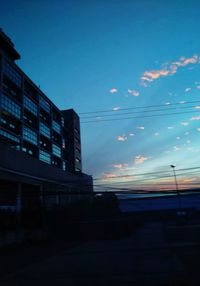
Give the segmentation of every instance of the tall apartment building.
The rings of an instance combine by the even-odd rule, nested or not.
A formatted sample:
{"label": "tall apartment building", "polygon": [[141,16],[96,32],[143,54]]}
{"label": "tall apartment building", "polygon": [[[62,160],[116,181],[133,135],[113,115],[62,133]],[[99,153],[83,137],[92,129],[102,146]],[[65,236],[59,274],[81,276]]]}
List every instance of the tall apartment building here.
{"label": "tall apartment building", "polygon": [[30,78],[14,63],[21,58],[16,50],[11,40],[0,29],[0,188],[5,188],[6,180],[12,181],[16,182],[22,189],[24,184],[35,185],[41,186],[53,184],[62,185],[77,190],[77,186],[88,186],[87,190],[92,190],[92,177],[82,173],[80,127],[79,117],[73,109],[60,111]]}

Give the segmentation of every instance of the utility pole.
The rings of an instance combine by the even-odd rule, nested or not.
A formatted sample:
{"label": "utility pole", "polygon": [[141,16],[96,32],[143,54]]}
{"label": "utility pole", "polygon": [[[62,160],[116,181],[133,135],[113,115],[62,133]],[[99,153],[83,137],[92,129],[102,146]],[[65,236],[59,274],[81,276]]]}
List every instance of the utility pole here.
{"label": "utility pole", "polygon": [[180,193],[179,191],[177,179],[175,169],[176,166],[172,165],[169,166],[172,168],[174,176],[175,184],[177,193],[178,203],[178,208],[181,215],[181,213],[182,207]]}

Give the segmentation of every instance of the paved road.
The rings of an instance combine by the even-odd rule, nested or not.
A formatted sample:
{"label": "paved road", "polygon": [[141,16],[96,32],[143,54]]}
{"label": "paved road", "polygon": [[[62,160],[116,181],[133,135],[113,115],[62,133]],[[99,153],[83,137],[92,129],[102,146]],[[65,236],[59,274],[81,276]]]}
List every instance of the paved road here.
{"label": "paved road", "polygon": [[[198,261],[200,257],[200,248],[197,238],[190,240],[190,235],[182,242],[181,235],[188,229],[183,227],[178,228],[172,225],[167,225],[160,222],[153,223],[148,222],[131,237],[118,240],[88,242],[81,245],[69,248],[63,246],[60,252],[46,259],[21,268],[5,277],[0,281],[0,285],[38,286],[42,285],[85,286],[95,285],[96,286],[119,285],[140,285],[138,286],[147,285],[200,285],[200,280],[198,277]],[[199,233],[199,225],[189,228],[195,233]]]}

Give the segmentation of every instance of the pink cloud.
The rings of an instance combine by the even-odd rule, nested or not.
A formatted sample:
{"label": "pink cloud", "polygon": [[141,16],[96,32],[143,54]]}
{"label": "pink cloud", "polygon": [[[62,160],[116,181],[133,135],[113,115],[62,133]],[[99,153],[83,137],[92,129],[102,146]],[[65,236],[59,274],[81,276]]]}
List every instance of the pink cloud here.
{"label": "pink cloud", "polygon": [[149,159],[149,158],[142,155],[137,155],[139,156],[135,156],[134,161],[135,164],[141,164],[145,162],[145,161]]}
{"label": "pink cloud", "polygon": [[125,135],[120,135],[118,136],[117,137],[117,141],[126,141],[127,140],[127,136]]}
{"label": "pink cloud", "polygon": [[195,55],[190,58],[181,57],[178,61],[165,64],[163,64],[161,69],[157,70],[155,70],[145,71],[140,78],[142,86],[148,86],[148,84],[162,77],[173,75],[177,72],[178,68],[186,66],[190,64],[195,64],[199,63],[199,56]]}
{"label": "pink cloud", "polygon": [[103,173],[103,179],[117,178],[116,177],[118,176],[116,174],[112,173]]}
{"label": "pink cloud", "polygon": [[111,88],[109,92],[112,94],[119,92],[118,91],[118,89],[114,88],[112,88],[112,90]]}

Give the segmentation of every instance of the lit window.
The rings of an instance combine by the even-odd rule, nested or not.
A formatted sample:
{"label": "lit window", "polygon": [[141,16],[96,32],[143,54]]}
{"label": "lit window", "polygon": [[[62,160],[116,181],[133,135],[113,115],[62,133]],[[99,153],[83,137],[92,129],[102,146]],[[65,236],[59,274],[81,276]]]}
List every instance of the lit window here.
{"label": "lit window", "polygon": [[17,118],[20,119],[21,115],[21,110],[20,106],[6,96],[4,95],[2,95],[2,108]]}
{"label": "lit window", "polygon": [[1,135],[15,142],[20,143],[20,139],[17,137],[1,129],[0,130],[0,135]]}
{"label": "lit window", "polygon": [[25,126],[23,130],[23,138],[29,142],[35,145],[37,145],[37,133],[32,130],[29,128]]}
{"label": "lit window", "polygon": [[46,125],[41,122],[40,125],[40,133],[45,136],[45,137],[50,138],[50,127],[49,129]]}
{"label": "lit window", "polygon": [[60,157],[61,157],[61,148],[54,144],[52,144],[52,151],[55,156]]}
{"label": "lit window", "polygon": [[24,107],[28,110],[33,114],[36,116],[37,116],[38,112],[37,106],[32,100],[25,96],[24,97]]}
{"label": "lit window", "polygon": [[40,97],[40,105],[46,112],[50,113],[50,104],[42,97]]}
{"label": "lit window", "polygon": [[53,130],[60,134],[61,130],[61,127],[57,122],[53,120],[52,125]]}
{"label": "lit window", "polygon": [[49,164],[51,164],[51,158],[50,154],[42,150],[40,150],[39,154],[39,158],[40,160]]}

